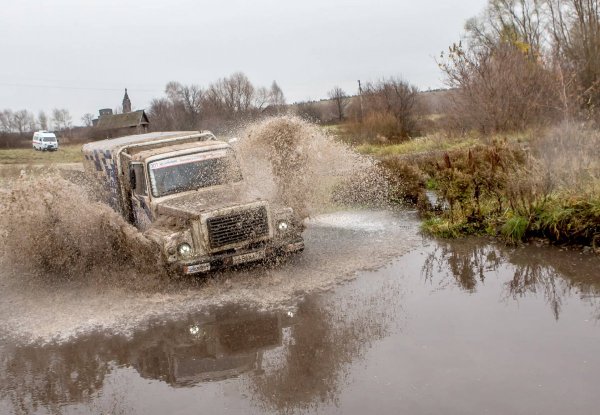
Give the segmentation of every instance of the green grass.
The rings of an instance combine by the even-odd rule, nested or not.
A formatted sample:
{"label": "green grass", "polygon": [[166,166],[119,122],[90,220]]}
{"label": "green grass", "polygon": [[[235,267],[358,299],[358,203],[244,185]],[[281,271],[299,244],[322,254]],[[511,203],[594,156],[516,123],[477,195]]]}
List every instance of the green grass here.
{"label": "green grass", "polygon": [[448,151],[466,149],[474,146],[478,144],[489,144],[495,141],[500,142],[506,141],[512,143],[527,143],[541,133],[532,131],[527,131],[518,133],[487,135],[483,137],[474,132],[464,136],[447,137],[441,134],[433,134],[408,140],[398,144],[387,144],[367,143],[359,144],[355,148],[358,153],[376,156],[382,156],[405,155],[422,153],[434,151]]}
{"label": "green grass", "polygon": [[501,229],[502,234],[509,240],[515,243],[523,240],[529,227],[529,219],[522,216],[515,215],[509,218],[504,224]]}
{"label": "green grass", "polygon": [[472,137],[456,138],[448,138],[435,135],[412,139],[402,143],[390,145],[370,144],[362,144],[357,146],[356,149],[359,153],[376,156],[404,155],[432,151],[445,151],[468,148],[477,144],[478,140]]}
{"label": "green grass", "polygon": [[460,237],[463,233],[461,228],[461,224],[456,224],[449,221],[445,219],[438,217],[433,217],[423,221],[421,228],[425,233],[431,235],[443,238],[456,238]]}
{"label": "green grass", "polygon": [[23,149],[0,149],[0,164],[42,164],[65,163],[74,163],[83,161],[83,157],[80,144],[73,144],[71,145],[61,145],[56,152],[50,152],[36,151],[31,148]]}

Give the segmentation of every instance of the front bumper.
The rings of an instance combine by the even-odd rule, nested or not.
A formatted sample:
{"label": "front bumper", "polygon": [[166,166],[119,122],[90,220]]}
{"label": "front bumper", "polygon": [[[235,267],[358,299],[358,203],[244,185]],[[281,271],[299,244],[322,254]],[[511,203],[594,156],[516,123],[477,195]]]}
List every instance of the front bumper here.
{"label": "front bumper", "polygon": [[237,252],[230,252],[198,258],[188,261],[181,261],[173,265],[178,273],[186,275],[198,274],[220,269],[259,261],[274,257],[286,255],[304,250],[304,242],[301,238],[296,240],[290,241],[278,246],[265,246],[260,248],[236,251]]}

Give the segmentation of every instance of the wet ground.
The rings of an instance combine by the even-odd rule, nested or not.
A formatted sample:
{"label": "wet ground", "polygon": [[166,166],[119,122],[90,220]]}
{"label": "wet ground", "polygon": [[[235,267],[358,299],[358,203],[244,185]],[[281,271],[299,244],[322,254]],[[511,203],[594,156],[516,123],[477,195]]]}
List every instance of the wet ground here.
{"label": "wet ground", "polygon": [[249,268],[217,275],[208,280],[170,282],[134,289],[127,285],[72,282],[20,284],[18,276],[5,270],[0,283],[0,413],[120,414],[209,413],[309,413],[509,414],[596,414],[600,403],[600,257],[542,247],[509,248],[482,240],[435,241],[419,236],[416,216],[409,212],[343,212],[319,216],[311,221],[306,232],[307,249],[303,254],[274,268]]}

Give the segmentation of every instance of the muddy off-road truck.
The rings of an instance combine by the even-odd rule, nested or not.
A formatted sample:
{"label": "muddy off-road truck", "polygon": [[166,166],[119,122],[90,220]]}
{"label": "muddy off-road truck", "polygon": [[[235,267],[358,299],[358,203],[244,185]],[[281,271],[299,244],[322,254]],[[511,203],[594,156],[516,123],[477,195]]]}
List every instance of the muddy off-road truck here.
{"label": "muddy off-road truck", "polygon": [[105,188],[108,203],[127,220],[138,228],[150,240],[158,245],[170,270],[184,274],[193,274],[260,260],[303,250],[302,224],[290,208],[273,204],[268,201],[247,196],[245,185],[234,151],[227,142],[218,141],[211,132],[156,132],[93,142],[83,145],[84,167]]}

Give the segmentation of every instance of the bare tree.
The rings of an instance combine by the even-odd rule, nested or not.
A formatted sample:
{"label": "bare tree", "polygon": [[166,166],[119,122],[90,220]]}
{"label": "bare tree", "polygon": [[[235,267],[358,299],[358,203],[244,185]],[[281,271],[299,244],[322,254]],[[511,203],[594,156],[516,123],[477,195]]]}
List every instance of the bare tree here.
{"label": "bare tree", "polygon": [[417,102],[418,88],[399,78],[387,78],[374,83],[367,83],[364,89],[363,95],[367,112],[375,112],[381,114],[389,114],[393,116],[396,121],[399,138],[406,138],[412,136],[416,131],[416,116],[415,111]]}
{"label": "bare tree", "polygon": [[556,56],[558,57],[561,73],[577,81],[577,94],[580,99],[580,105],[589,111],[595,112],[600,110],[600,10],[597,0],[547,0],[550,18],[550,24]]}
{"label": "bare tree", "polygon": [[39,125],[36,120],[34,114],[30,113],[29,112],[28,119],[27,130],[31,132],[35,131],[38,129]]}
{"label": "bare tree", "polygon": [[243,73],[238,72],[227,77],[217,80],[204,89],[197,85],[186,85],[173,81],[167,84],[165,90],[166,97],[153,100],[148,111],[149,115],[152,119],[152,128],[160,130],[171,130],[185,128],[193,129],[208,128],[215,130],[226,129],[239,121],[251,119],[259,116],[270,105],[276,104],[280,106],[285,104],[283,93],[275,82],[270,89],[263,87],[256,88]]}
{"label": "bare tree", "polygon": [[439,66],[445,71],[447,84],[453,89],[450,115],[461,128],[477,128],[484,132],[518,130],[550,120],[559,116],[560,106],[557,94],[555,73],[545,68],[540,62],[532,62],[522,50],[507,42],[500,42],[493,48],[464,48],[461,44],[451,47],[447,60]]}
{"label": "bare tree", "polygon": [[535,60],[541,55],[543,46],[546,41],[543,0],[488,0],[488,3],[482,15],[468,20],[465,27],[471,47],[482,47],[493,49],[499,41],[510,42]]}
{"label": "bare tree", "polygon": [[336,85],[333,89],[328,92],[328,96],[333,102],[338,121],[343,121],[345,115],[345,111],[350,101],[349,97],[348,97],[343,89]]}
{"label": "bare tree", "polygon": [[261,111],[265,110],[267,106],[271,105],[271,92],[265,86],[256,88],[254,96],[254,106],[256,110]]}
{"label": "bare tree", "polygon": [[295,113],[300,117],[312,122],[318,123],[323,122],[323,113],[317,104],[313,101],[307,101],[295,104]]}
{"label": "bare tree", "polygon": [[156,131],[172,131],[177,129],[177,125],[175,121],[176,118],[174,112],[175,112],[173,103],[167,98],[152,99],[148,112],[148,116],[152,121],[151,126]]}
{"label": "bare tree", "polygon": [[91,127],[93,124],[94,115],[90,113],[86,113],[81,117],[81,121],[82,121],[84,126],[89,127]]}
{"label": "bare tree", "polygon": [[[600,8],[598,0],[488,0],[484,13],[478,17],[470,19],[466,25],[466,45],[460,44],[451,51],[452,59],[464,59],[457,53],[462,52],[471,55],[465,60],[472,60],[477,56],[487,63],[484,67],[490,68],[489,62],[495,61],[495,65],[507,69],[507,63],[499,62],[498,55],[506,56],[508,46],[526,56],[531,70],[527,76],[531,80],[532,73],[545,76],[552,71],[556,90],[553,97],[555,103],[543,103],[555,109],[558,103],[563,118],[570,118],[576,115],[582,115],[588,118],[596,119],[595,115],[600,109]],[[509,60],[514,64],[520,65],[517,53],[512,53]],[[483,79],[483,73],[479,70],[478,78]],[[503,74],[508,78],[512,74]]]}
{"label": "bare tree", "polygon": [[268,109],[271,104],[271,92],[266,87],[262,86],[257,88],[254,92],[254,109],[260,113]]}
{"label": "bare tree", "polygon": [[232,109],[235,112],[239,114],[247,112],[251,105],[255,90],[252,84],[246,76],[242,72],[238,72],[223,80],[223,85],[225,93],[225,101],[228,107]]}
{"label": "bare tree", "polygon": [[279,114],[286,103],[284,95],[282,90],[279,86],[276,81],[273,81],[269,93],[269,105],[276,109]]}
{"label": "bare tree", "polygon": [[40,111],[38,115],[38,123],[40,127],[40,129],[44,130],[48,130],[48,118],[44,111]]}
{"label": "bare tree", "polygon": [[14,124],[13,123],[13,113],[10,109],[6,109],[1,112],[0,113],[0,131],[8,133],[13,131]]}
{"label": "bare tree", "polygon": [[552,15],[552,0],[488,0],[484,13],[478,17],[470,19],[466,25],[466,41],[452,45],[447,53],[442,53],[440,67],[445,74],[448,86],[454,89],[450,95],[451,101],[448,111],[457,126],[464,128],[477,128],[484,131],[512,130],[525,128],[532,124],[539,124],[555,118],[568,116],[569,93],[565,87],[561,93],[559,88],[569,82],[561,65],[554,65],[547,55],[551,42],[549,31],[548,15]]}
{"label": "bare tree", "polygon": [[171,114],[177,121],[179,128],[197,129],[200,127],[203,109],[203,101],[204,91],[200,86],[193,84],[189,85],[185,85],[172,81],[166,85],[165,92],[171,104]]}
{"label": "bare tree", "polygon": [[212,110],[221,112],[229,119],[234,119],[248,115],[253,106],[255,95],[255,88],[246,76],[240,72],[236,72],[230,76],[219,80],[211,84],[207,91],[207,104]]}
{"label": "bare tree", "polygon": [[25,109],[13,112],[12,121],[13,127],[20,135],[26,132],[35,130],[35,125],[36,127],[34,116],[26,110]]}
{"label": "bare tree", "polygon": [[55,129],[59,131],[70,129],[72,126],[72,119],[70,114],[67,109],[60,109],[56,108],[52,110],[52,121]]}

